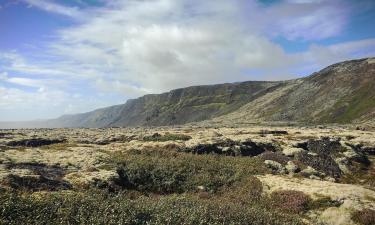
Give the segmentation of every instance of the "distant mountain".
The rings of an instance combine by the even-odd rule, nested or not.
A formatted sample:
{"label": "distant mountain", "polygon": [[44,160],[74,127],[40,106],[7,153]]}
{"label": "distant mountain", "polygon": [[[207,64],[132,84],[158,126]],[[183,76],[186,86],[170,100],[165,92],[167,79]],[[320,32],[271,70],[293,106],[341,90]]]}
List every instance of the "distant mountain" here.
{"label": "distant mountain", "polygon": [[154,126],[182,124],[192,122],[205,120],[230,113],[259,97],[280,87],[287,84],[284,82],[261,82],[246,82],[226,84],[202,86],[197,86],[173,90],[167,93],[151,95],[146,95],[137,99],[128,100],[125,104],[110,107],[93,111],[88,113],[73,115],[66,115],[54,120],[47,121],[47,127],[103,127],[126,126]]}
{"label": "distant mountain", "polygon": [[146,95],[137,99],[129,100],[124,104],[101,109],[86,113],[73,115],[65,115],[57,119],[15,124],[0,123],[0,127],[87,127],[144,126],[176,125],[206,120],[217,122],[223,121],[234,123],[269,121],[279,121],[311,123],[332,123],[375,122],[375,57],[337,63],[307,77],[293,80],[272,82],[254,81],[189,87],[174,90],[162,94]]}
{"label": "distant mountain", "polygon": [[342,62],[330,66],[305,78],[289,81],[288,84],[274,91],[261,96],[253,101],[251,101],[234,112],[215,120],[228,120],[234,123],[238,123],[246,121],[292,121],[310,123],[330,123],[375,122],[375,58],[362,59]]}

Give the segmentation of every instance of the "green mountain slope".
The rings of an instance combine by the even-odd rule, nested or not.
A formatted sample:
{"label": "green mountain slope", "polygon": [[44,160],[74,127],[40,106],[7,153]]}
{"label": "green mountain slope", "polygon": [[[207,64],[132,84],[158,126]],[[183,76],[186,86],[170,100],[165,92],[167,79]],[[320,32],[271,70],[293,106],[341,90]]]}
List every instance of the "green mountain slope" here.
{"label": "green mountain slope", "polygon": [[337,63],[307,77],[289,82],[287,86],[282,89],[277,90],[248,103],[234,112],[218,118],[215,120],[229,120],[235,123],[240,123],[246,121],[292,121],[308,123],[345,123],[369,121],[374,121],[375,103],[375,58],[370,58]]}

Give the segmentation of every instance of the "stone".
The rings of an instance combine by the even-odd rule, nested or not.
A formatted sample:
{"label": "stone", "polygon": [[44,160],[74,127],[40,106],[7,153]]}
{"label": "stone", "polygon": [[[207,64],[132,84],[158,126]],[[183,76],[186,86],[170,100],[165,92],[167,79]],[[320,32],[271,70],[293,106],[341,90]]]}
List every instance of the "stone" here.
{"label": "stone", "polygon": [[265,160],[264,162],[268,168],[269,168],[278,173],[284,174],[286,172],[284,167],[279,163],[275,161],[269,160]]}
{"label": "stone", "polygon": [[7,143],[7,146],[18,147],[22,146],[23,147],[39,147],[41,146],[55,144],[64,142],[66,140],[52,139],[34,138],[32,139],[24,139],[20,140],[10,141]]}
{"label": "stone", "polygon": [[292,157],[299,153],[304,152],[302,151],[306,151],[305,150],[301,148],[291,147],[287,147],[283,148],[283,151],[282,151],[284,155]]}
{"label": "stone", "polygon": [[287,166],[286,164],[285,169],[289,172],[287,173],[292,174],[298,172],[299,169],[297,165],[291,161],[288,161]]}
{"label": "stone", "polygon": [[313,168],[309,166],[308,167],[301,171],[301,173],[302,173],[309,177],[309,176],[314,175],[316,176],[320,174],[318,171]]}

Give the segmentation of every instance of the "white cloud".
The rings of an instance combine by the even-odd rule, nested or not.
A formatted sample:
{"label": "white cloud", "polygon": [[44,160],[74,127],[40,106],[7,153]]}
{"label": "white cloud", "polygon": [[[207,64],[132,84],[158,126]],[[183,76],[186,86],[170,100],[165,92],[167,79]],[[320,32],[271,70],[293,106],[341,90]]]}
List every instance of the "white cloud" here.
{"label": "white cloud", "polygon": [[[49,93],[57,98],[65,99],[58,108],[63,112],[86,111],[94,106],[100,106],[123,102],[130,97],[136,97],[149,93],[158,93],[180,87],[255,79],[260,80],[276,80],[295,77],[302,71],[316,70],[330,63],[345,59],[370,55],[375,53],[373,40],[365,40],[328,46],[312,45],[306,52],[288,53],[271,39],[279,36],[295,41],[312,41],[338,36],[346,26],[350,8],[346,1],[334,0],[285,0],[267,7],[254,0],[223,0],[211,1],[189,0],[123,0],[109,1],[101,8],[78,8],[64,6],[48,0],[23,0],[29,4],[40,9],[75,19],[74,25],[58,31],[53,42],[46,44],[46,49],[30,58],[17,52],[0,53],[0,63],[2,70],[10,73],[0,76],[3,81],[24,86],[33,87],[39,89],[31,93],[18,89],[0,89],[3,97],[19,99],[26,98],[24,105],[33,105],[26,100],[34,98],[43,100],[44,93]],[[88,99],[87,88],[99,92],[95,97],[113,94],[117,100],[109,101],[103,97],[96,102]],[[70,93],[68,85],[81,87],[81,93]],[[255,77],[243,75],[254,70],[260,71]],[[6,101],[2,99],[0,104],[12,106],[11,100]],[[13,106],[21,107],[15,99]],[[67,85],[60,84],[63,79]]]}
{"label": "white cloud", "polygon": [[0,75],[0,80],[3,80],[8,79],[8,73],[6,72],[1,72]]}
{"label": "white cloud", "polygon": [[314,72],[317,68],[322,68],[338,62],[352,59],[370,57],[375,57],[375,39],[366,39],[363,40],[347,42],[325,46],[314,44],[310,46],[308,51],[298,54],[297,57],[301,59],[300,69],[304,69],[308,71]]}
{"label": "white cloud", "polygon": [[33,6],[52,13],[55,13],[70,17],[77,19],[81,19],[84,18],[84,15],[80,12],[78,8],[73,7],[69,7],[54,3],[52,1],[46,0],[21,0],[27,3],[31,6]]}
{"label": "white cloud", "polygon": [[[77,63],[74,67],[81,67],[86,64],[88,68],[95,68],[96,73],[103,74],[95,79],[107,80],[106,85],[113,84],[113,91],[118,90],[119,84],[127,83],[131,88],[123,88],[133,93],[141,87],[140,94],[144,91],[153,92],[160,92],[184,86],[215,83],[246,79],[241,72],[249,68],[256,69],[284,68],[293,63],[280,46],[273,43],[257,31],[250,29],[251,24],[246,23],[244,16],[247,12],[243,9],[241,1],[218,1],[213,2],[187,1],[156,0],[154,1],[118,1],[115,7],[96,11],[92,20],[84,22],[79,26],[73,27],[60,31],[60,41],[51,46],[53,52],[64,58],[74,59]],[[261,8],[253,8],[254,13]],[[255,3],[251,3],[254,7],[258,7]]]}
{"label": "white cloud", "polygon": [[306,40],[319,40],[331,37],[335,37],[341,33],[348,22],[348,18],[350,9],[349,5],[346,1],[338,0],[325,1],[309,0],[299,0],[295,1],[290,1],[286,3],[276,4],[273,6],[266,9],[261,20],[266,21],[267,25],[265,29],[272,34],[277,36],[281,36],[291,40],[301,39]]}
{"label": "white cloud", "polygon": [[17,88],[13,88],[5,87],[0,84],[0,121],[15,121],[30,120],[51,118],[55,118],[63,114],[72,113],[78,113],[96,109],[102,107],[107,106],[108,102],[95,95],[91,97],[83,96],[73,93],[68,93],[61,90],[51,89],[47,87],[38,89],[37,91],[27,91]]}

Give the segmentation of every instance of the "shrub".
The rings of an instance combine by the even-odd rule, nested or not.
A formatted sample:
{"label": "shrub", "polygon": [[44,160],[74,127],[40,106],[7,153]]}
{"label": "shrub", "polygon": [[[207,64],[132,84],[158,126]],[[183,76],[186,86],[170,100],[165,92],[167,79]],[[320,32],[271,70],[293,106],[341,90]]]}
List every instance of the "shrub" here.
{"label": "shrub", "polygon": [[298,216],[294,215],[288,215],[272,210],[267,209],[255,204],[249,204],[246,206],[232,202],[224,201],[220,198],[212,200],[202,200],[194,196],[188,195],[178,196],[174,195],[166,196],[160,196],[156,198],[143,196],[133,199],[127,198],[126,194],[110,195],[100,192],[92,192],[82,193],[73,192],[69,193],[48,193],[40,194],[40,196],[24,195],[17,193],[5,193],[0,196],[0,221],[5,224],[92,224],[195,224],[273,224],[277,225],[282,224],[303,224]]}
{"label": "shrub", "polygon": [[288,190],[284,190],[282,191],[278,191],[271,193],[271,197],[272,205],[284,211],[290,212],[293,213],[299,213],[303,212],[307,210],[310,202],[311,202],[311,198],[307,195],[304,193],[300,191]]}
{"label": "shrub", "polygon": [[352,219],[357,223],[363,225],[371,225],[375,224],[375,210],[371,209],[362,209],[364,210],[357,211],[352,214]]}
{"label": "shrub", "polygon": [[261,160],[254,158],[239,159],[209,155],[200,156],[181,153],[168,154],[162,151],[161,152],[153,151],[153,154],[149,154],[145,155],[141,152],[121,156],[117,156],[118,166],[117,170],[119,177],[118,184],[126,189],[131,189],[146,192],[169,193],[180,193],[188,191],[196,191],[198,186],[202,186],[207,190],[213,192],[217,191],[220,187],[229,186],[243,177],[256,174],[263,174],[266,170]]}
{"label": "shrub", "polygon": [[43,176],[26,176],[8,175],[1,183],[6,186],[8,186],[14,189],[22,190],[27,191],[39,191],[43,190],[48,191],[65,190],[73,188],[72,187],[68,182],[60,180],[57,180],[49,179]]}
{"label": "shrub", "polygon": [[263,190],[263,186],[261,182],[258,178],[251,176],[249,177],[244,179],[234,184],[230,187],[223,188],[220,192],[221,196],[226,199],[228,199],[228,202],[237,202],[243,204],[249,204],[249,202],[258,202],[262,201],[265,202],[268,200],[262,197]]}

